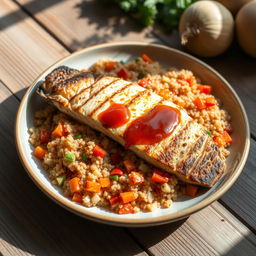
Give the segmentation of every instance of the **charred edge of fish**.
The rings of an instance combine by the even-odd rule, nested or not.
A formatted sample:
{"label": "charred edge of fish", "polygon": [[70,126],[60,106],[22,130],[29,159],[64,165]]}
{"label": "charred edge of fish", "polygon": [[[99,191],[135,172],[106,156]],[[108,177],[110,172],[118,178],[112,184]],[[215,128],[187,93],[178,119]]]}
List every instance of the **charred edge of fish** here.
{"label": "charred edge of fish", "polygon": [[127,84],[123,87],[121,88],[117,91],[113,93],[110,97],[106,99],[101,103],[93,110],[87,115],[90,117],[99,109],[108,101],[110,100],[116,95],[120,93],[132,85],[133,85],[133,83],[129,83]]}
{"label": "charred edge of fish", "polygon": [[157,160],[168,164],[168,162],[170,162],[173,156],[175,148],[180,144],[183,138],[193,121],[191,120],[189,121],[188,121],[184,128],[177,134],[176,135],[170,143],[166,146],[162,152],[157,158]]}
{"label": "charred edge of fish", "polygon": [[197,151],[204,146],[204,142],[207,141],[208,136],[202,135],[194,144],[187,155],[189,156],[186,158],[181,162],[177,168],[177,172],[178,172],[186,176],[188,176],[190,172],[192,172],[194,168],[193,167],[197,165],[198,161],[200,160],[200,156],[197,156]]}
{"label": "charred edge of fish", "polygon": [[79,112],[81,108],[85,105],[91,100],[95,97],[101,92],[108,87],[114,83],[115,83],[120,80],[122,79],[117,78],[119,79],[116,79],[113,81],[107,84],[106,84],[101,88],[97,91],[91,95],[89,97],[78,109],[78,113]]}
{"label": "charred edge of fish", "polygon": [[219,156],[218,151],[220,154],[219,150],[216,145],[213,144],[213,142],[209,141],[209,144],[206,149],[203,157],[196,167],[192,172],[190,176],[190,179],[197,182],[201,183],[204,185],[210,186],[213,185],[218,178],[223,173],[224,169],[224,164],[222,160]]}
{"label": "charred edge of fish", "polygon": [[66,80],[58,82],[58,83],[53,86],[53,90],[51,91],[55,92],[58,91],[58,90],[68,86],[73,85],[85,79],[90,78],[94,78],[92,74],[93,73],[87,72],[80,72],[82,73],[75,74],[75,75],[71,77],[66,79]]}

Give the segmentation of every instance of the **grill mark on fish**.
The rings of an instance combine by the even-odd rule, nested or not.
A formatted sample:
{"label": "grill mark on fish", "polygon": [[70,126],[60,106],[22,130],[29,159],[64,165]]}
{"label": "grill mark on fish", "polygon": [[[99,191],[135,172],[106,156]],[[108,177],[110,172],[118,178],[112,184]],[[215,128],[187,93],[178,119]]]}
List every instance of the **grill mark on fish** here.
{"label": "grill mark on fish", "polygon": [[110,100],[116,95],[120,93],[130,86],[134,84],[133,83],[129,83],[127,84],[123,87],[119,89],[119,90],[115,92],[108,98],[107,98],[101,103],[93,110],[87,115],[90,117],[101,107],[108,101]]}
{"label": "grill mark on fish", "polygon": [[205,135],[203,135],[195,142],[193,146],[188,153],[186,158],[181,161],[177,168],[177,172],[181,173],[183,175],[188,176],[190,172],[192,172],[197,165],[201,158],[203,154],[198,156],[196,156],[197,151],[201,148],[206,146],[207,142],[207,136]]}
{"label": "grill mark on fish", "polygon": [[150,92],[147,90],[142,90],[144,91],[140,91],[132,100],[128,102],[125,106],[127,108],[133,104],[138,98],[143,96],[145,94]]}
{"label": "grill mark on fish", "polygon": [[73,76],[63,81],[58,82],[58,83],[53,86],[53,92],[59,91],[58,90],[73,84],[75,84],[84,79],[86,79],[90,77],[90,75],[92,79],[93,78],[92,74],[87,72],[88,73],[82,73],[76,74]]}
{"label": "grill mark on fish", "polygon": [[70,99],[70,103],[71,103],[78,97],[86,90],[92,88],[95,84],[96,83],[102,79],[103,77],[104,79],[104,75],[102,75],[98,77],[89,87],[85,88],[79,92],[79,93],[75,95]]}
{"label": "grill mark on fish", "polygon": [[167,145],[161,153],[156,159],[159,161],[162,161],[166,163],[167,164],[171,161],[175,152],[171,149],[175,149],[180,142],[182,137],[185,132],[186,134],[186,132],[193,121],[191,119],[180,132],[173,138],[172,142]]}
{"label": "grill mark on fish", "polygon": [[115,83],[121,80],[122,79],[117,78],[119,79],[116,79],[113,81],[107,84],[106,84],[101,88],[97,91],[91,95],[89,97],[78,109],[77,107],[79,113],[81,109],[84,105],[85,105],[91,100],[98,95],[101,91],[105,89],[114,83]]}

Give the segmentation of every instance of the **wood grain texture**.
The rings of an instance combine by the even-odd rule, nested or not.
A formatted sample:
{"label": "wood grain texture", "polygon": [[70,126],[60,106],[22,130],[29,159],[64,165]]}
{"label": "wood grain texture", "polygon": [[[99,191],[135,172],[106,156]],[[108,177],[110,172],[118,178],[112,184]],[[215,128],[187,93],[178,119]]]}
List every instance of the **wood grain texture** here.
{"label": "wood grain texture", "polygon": [[256,248],[256,243],[255,236],[249,229],[242,225],[241,226],[239,221],[222,206],[217,201],[210,206],[199,212],[193,215],[184,222],[180,222],[152,228],[130,229],[130,231],[137,240],[141,243],[154,255],[203,255],[250,255],[254,255]]}
{"label": "wood grain texture", "polygon": [[1,79],[13,92],[17,92],[22,88],[29,86],[34,79],[46,68],[69,53],[44,30],[40,26],[19,9],[19,7],[11,1],[7,0],[2,0],[0,3],[0,47],[1,51],[0,60],[0,75]]}
{"label": "wood grain texture", "polygon": [[[152,35],[151,28],[147,28],[143,29],[135,23],[132,18],[126,15],[115,5],[110,5],[110,3],[103,5],[103,1],[87,0],[81,1],[83,0],[64,1],[56,0],[33,1],[27,0],[17,0],[22,6],[24,8],[70,49],[75,50],[92,45],[106,42],[130,40],[131,41],[139,41],[155,43],[162,43],[159,39]],[[70,14],[67,17],[66,13]]]}
{"label": "wood grain texture", "polygon": [[83,219],[65,210],[47,198],[33,183],[29,178],[19,161],[14,143],[14,137],[13,130],[15,119],[15,114],[19,104],[17,100],[1,82],[0,84],[0,118],[1,122],[0,131],[0,136],[1,140],[0,147],[0,163],[1,161],[0,175],[5,178],[0,180],[0,253],[7,255],[26,255],[30,254],[43,255],[142,255],[147,255],[122,228],[111,227],[91,222]]}

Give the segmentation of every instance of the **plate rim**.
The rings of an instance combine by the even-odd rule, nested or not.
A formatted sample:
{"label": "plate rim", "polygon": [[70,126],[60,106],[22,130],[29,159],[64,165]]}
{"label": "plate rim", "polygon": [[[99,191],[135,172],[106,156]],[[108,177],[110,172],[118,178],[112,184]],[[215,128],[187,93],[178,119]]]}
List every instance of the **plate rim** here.
{"label": "plate rim", "polygon": [[[245,109],[239,97],[232,87],[224,77],[214,69],[204,62],[189,54],[173,48],[164,45],[131,41],[122,41],[124,42],[104,43],[84,48],[68,55],[60,59],[39,74],[28,88],[20,103],[20,105],[16,115],[15,130],[15,141],[18,154],[24,168],[30,177],[37,186],[42,191],[51,199],[66,209],[82,217],[102,223],[118,226],[129,227],[140,227],[160,225],[180,220],[204,208],[215,201],[227,191],[235,182],[241,173],[248,157],[250,146],[250,131],[248,119]],[[78,205],[71,201],[66,201],[58,194],[50,191],[47,185],[42,181],[40,179],[33,170],[28,161],[22,149],[22,144],[19,138],[20,138],[19,124],[21,120],[21,115],[29,97],[34,88],[44,75],[45,76],[51,70],[61,64],[65,60],[67,60],[83,53],[89,52],[96,49],[112,47],[117,47],[120,46],[141,46],[139,47],[148,46],[158,48],[169,51],[171,51],[184,56],[198,63],[216,75],[228,88],[232,93],[240,108],[244,121],[246,130],[245,139],[245,147],[241,159],[232,174],[220,188],[208,197],[187,209],[174,213],[168,214],[164,216],[152,217],[145,219],[121,218],[117,218],[92,212],[85,207],[82,209],[78,207]]]}

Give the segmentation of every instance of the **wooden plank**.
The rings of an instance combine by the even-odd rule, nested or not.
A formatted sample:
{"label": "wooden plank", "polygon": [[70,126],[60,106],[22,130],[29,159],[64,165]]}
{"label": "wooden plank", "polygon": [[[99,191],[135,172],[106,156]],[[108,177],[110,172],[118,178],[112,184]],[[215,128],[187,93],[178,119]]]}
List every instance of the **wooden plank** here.
{"label": "wooden plank", "polygon": [[59,59],[69,54],[65,49],[33,20],[26,15],[23,11],[19,10],[19,6],[8,0],[4,0],[0,2],[0,47],[1,51],[0,60],[0,76],[3,82],[15,93],[21,89],[30,85],[33,80],[45,69]]}
{"label": "wooden plank", "polygon": [[[70,49],[75,50],[92,45],[106,42],[121,41],[139,41],[155,43],[163,43],[151,34],[151,28],[142,29],[132,18],[124,14],[116,5],[110,6],[110,4],[104,5],[102,1],[85,0],[85,1],[76,0],[70,1],[47,0],[43,1],[17,0],[23,7],[60,40]],[[52,4],[53,1],[56,4]]]}
{"label": "wooden plank", "polygon": [[148,251],[154,255],[219,255],[254,255],[256,250],[256,236],[247,228],[243,225],[231,214],[222,206],[217,201],[210,206],[188,218],[186,221],[181,221],[177,223],[165,225],[159,227],[136,229],[130,229],[130,231],[137,240],[150,250]]}
{"label": "wooden plank", "polygon": [[25,254],[48,255],[79,255],[83,254],[88,255],[147,255],[122,228],[108,227],[88,221],[65,210],[47,198],[31,181],[21,165],[16,152],[13,130],[15,120],[15,116],[19,103],[17,100],[1,82],[0,84],[0,118],[1,122],[0,131],[0,136],[1,140],[0,147],[0,163],[1,161],[0,175],[5,178],[0,179],[0,233],[2,241],[0,243],[0,253],[7,255],[21,255]]}
{"label": "wooden plank", "polygon": [[243,218],[251,227],[253,229],[256,231],[256,185],[255,187],[256,181],[256,163],[255,159],[256,153],[256,142],[253,140],[251,140],[251,148],[248,160],[242,173],[236,182],[231,188],[220,200],[231,209],[239,216]]}

